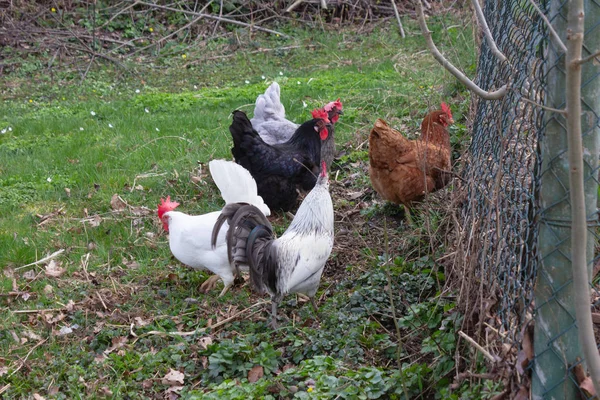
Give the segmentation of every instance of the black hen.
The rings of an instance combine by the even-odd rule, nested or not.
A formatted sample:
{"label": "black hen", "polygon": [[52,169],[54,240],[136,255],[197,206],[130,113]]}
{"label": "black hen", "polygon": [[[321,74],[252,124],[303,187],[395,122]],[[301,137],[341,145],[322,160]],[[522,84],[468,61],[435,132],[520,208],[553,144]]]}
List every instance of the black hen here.
{"label": "black hen", "polygon": [[297,187],[307,192],[314,187],[320,171],[321,151],[321,144],[328,136],[327,125],[329,121],[325,112],[315,112],[319,117],[306,122],[299,127],[289,141],[281,144],[271,145],[264,142],[257,132],[253,128],[245,113],[241,111],[234,111],[232,123],[230,129],[233,139],[234,145],[232,152],[236,162],[248,170],[254,178],[257,184],[258,193],[271,209],[279,209],[287,211],[293,208],[296,204],[298,196]]}

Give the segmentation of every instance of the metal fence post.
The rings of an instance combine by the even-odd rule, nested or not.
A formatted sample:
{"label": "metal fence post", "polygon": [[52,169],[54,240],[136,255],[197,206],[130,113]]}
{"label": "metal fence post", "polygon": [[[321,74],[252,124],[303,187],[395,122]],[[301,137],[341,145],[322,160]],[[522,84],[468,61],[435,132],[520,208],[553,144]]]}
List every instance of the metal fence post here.
{"label": "metal fence post", "polygon": [[[570,233],[569,174],[565,117],[559,114],[546,112],[545,133],[541,146],[543,158],[540,197],[540,215],[539,246],[541,261],[535,288],[535,302],[536,310],[534,343],[535,353],[532,394],[534,399],[578,399],[579,391],[570,370],[584,356],[581,352],[575,318],[573,286],[572,282]],[[597,66],[587,65],[583,67],[582,94],[582,129],[584,137],[584,157],[586,184],[586,210],[589,221],[598,221],[596,208],[598,185],[598,116],[600,109],[600,80]],[[563,108],[565,104],[565,56],[551,40],[546,53],[546,105],[555,108]],[[600,41],[599,23],[600,7],[594,0],[585,0],[586,14],[584,56],[598,49]],[[566,35],[568,4],[555,0],[550,2],[548,15],[554,28],[563,39]],[[596,238],[593,233],[588,237],[587,256],[591,270]]]}

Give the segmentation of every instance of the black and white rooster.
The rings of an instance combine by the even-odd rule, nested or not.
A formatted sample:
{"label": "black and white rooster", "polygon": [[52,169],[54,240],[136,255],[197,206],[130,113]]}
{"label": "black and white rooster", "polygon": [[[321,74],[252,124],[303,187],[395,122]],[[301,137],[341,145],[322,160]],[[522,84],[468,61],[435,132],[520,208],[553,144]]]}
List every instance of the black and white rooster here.
{"label": "black and white rooster", "polygon": [[223,209],[212,232],[212,244],[215,245],[221,226],[227,221],[229,225],[226,240],[230,260],[237,266],[249,266],[251,283],[260,293],[270,293],[272,304],[272,315],[271,326],[276,327],[277,308],[283,297],[289,293],[300,293],[308,295],[316,312],[317,306],[314,297],[318,289],[324,266],[332,250],[334,239],[334,215],[326,167],[323,162],[320,175],[315,186],[305,198],[288,228],[280,238],[275,238],[271,224],[260,210],[252,205],[242,203],[228,204]]}

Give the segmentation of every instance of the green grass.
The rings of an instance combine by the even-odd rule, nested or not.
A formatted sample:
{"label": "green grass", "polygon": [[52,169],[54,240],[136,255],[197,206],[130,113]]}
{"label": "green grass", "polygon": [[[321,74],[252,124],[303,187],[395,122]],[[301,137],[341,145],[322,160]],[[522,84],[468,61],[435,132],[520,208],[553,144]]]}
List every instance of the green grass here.
{"label": "green grass", "polygon": [[[409,38],[401,40],[393,26],[382,25],[365,36],[348,29],[340,31],[282,27],[294,40],[256,35],[247,49],[298,46],[294,49],[251,54],[238,50],[233,57],[204,62],[201,57],[223,51],[227,43],[215,41],[205,54],[193,49],[152,61],[157,65],[129,64],[127,73],[110,64],[92,68],[82,85],[78,74],[63,68],[49,75],[42,61],[27,58],[26,67],[5,79],[0,120],[0,163],[0,287],[0,388],[8,398],[26,398],[36,392],[49,398],[160,398],[171,386],[161,380],[172,368],[186,375],[180,394],[188,398],[327,398],[340,394],[347,398],[402,398],[403,394],[448,397],[460,314],[452,312],[453,304],[439,296],[444,275],[432,257],[396,260],[391,270],[396,305],[405,339],[401,352],[403,369],[396,368],[398,341],[393,331],[382,250],[373,244],[365,227],[351,235],[364,243],[358,259],[343,263],[338,274],[326,275],[321,284],[321,320],[293,296],[286,297],[281,310],[293,319],[274,332],[267,328],[263,308],[254,307],[222,327],[183,337],[159,335],[151,332],[190,331],[207,327],[261,301],[246,285],[217,300],[218,288],[205,296],[197,290],[208,274],[186,268],[173,259],[154,211],[160,198],[168,195],[180,202],[182,211],[196,214],[219,209],[223,204],[207,172],[207,162],[214,158],[231,158],[230,113],[234,108],[252,112],[254,100],[274,79],[280,83],[288,117],[299,122],[310,118],[309,110],[340,96],[345,112],[336,131],[338,146],[347,152],[332,173],[339,171],[338,182],[354,175],[351,186],[340,190],[356,191],[369,185],[365,172],[366,147],[356,150],[367,138],[370,127],[378,116],[415,132],[427,110],[446,100],[452,107],[458,122],[469,106],[461,88],[428,54],[415,24],[408,22]],[[434,37],[461,67],[471,73],[476,63],[469,32],[454,28]],[[59,277],[45,276],[45,264],[20,268],[60,249],[65,251],[56,259],[65,272]],[[389,232],[404,245],[391,246],[392,257],[414,252],[415,240],[400,240],[409,233],[402,222]],[[458,149],[465,138],[464,125],[459,122],[450,131]],[[248,371],[261,364],[265,377],[254,384],[247,384]],[[382,214],[374,205],[358,218],[381,222]],[[458,390],[471,396],[495,390],[482,385]],[[129,205],[122,211],[113,210],[110,199],[116,193]],[[356,200],[335,199],[336,211],[357,205]],[[444,21],[434,18],[430,24],[437,33]],[[289,222],[280,219],[280,230]],[[68,326],[73,332],[59,335]],[[340,252],[331,259],[343,259]]]}

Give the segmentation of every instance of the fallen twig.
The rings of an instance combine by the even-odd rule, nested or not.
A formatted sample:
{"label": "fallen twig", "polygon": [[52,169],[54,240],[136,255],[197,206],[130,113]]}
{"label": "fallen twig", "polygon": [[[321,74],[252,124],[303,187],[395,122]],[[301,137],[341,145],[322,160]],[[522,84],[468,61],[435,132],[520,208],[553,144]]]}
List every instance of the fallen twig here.
{"label": "fallen twig", "polygon": [[154,331],[150,331],[140,336],[156,335],[163,336],[191,336],[200,333],[204,332],[208,329],[214,329],[226,324],[235,319],[247,311],[258,306],[268,304],[270,301],[263,301],[255,304],[239,312],[228,318],[221,321],[210,326],[197,329],[193,331],[184,332],[174,331],[170,332]]}
{"label": "fallen twig", "polygon": [[459,331],[458,334],[462,337],[480,352],[493,363],[495,363],[496,362],[496,358],[473,339],[467,335],[462,331]]}
{"label": "fallen twig", "polygon": [[138,4],[144,5],[153,8],[158,8],[170,11],[179,12],[214,20],[223,22],[243,26],[252,29],[254,29],[277,35],[282,37],[289,38],[289,36],[284,34],[280,32],[254,25],[222,17],[185,10],[178,9],[170,7],[139,1]]}
{"label": "fallen twig", "polygon": [[17,314],[39,313],[48,312],[58,312],[63,311],[66,309],[64,308],[55,308],[51,309],[38,309],[18,310],[11,310],[12,313]]}
{"label": "fallen twig", "polygon": [[46,338],[31,348],[25,357],[21,362],[21,363],[12,373],[7,376],[10,378],[12,376],[22,368],[25,364],[27,360],[31,354],[36,348],[40,346],[48,340]]}
{"label": "fallen twig", "polygon": [[4,393],[6,391],[10,388],[11,384],[10,383],[6,385],[1,388],[0,389],[0,394]]}
{"label": "fallen twig", "polygon": [[59,250],[44,258],[32,263],[19,267],[15,268],[15,271],[28,267],[40,264],[49,261],[54,258],[61,254],[66,250],[62,249]]}
{"label": "fallen twig", "polygon": [[398,10],[398,9],[395,3],[395,0],[392,0],[391,3],[393,7],[395,15],[396,18],[399,26],[400,32],[402,38],[405,38],[405,34],[401,20]]}

